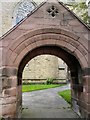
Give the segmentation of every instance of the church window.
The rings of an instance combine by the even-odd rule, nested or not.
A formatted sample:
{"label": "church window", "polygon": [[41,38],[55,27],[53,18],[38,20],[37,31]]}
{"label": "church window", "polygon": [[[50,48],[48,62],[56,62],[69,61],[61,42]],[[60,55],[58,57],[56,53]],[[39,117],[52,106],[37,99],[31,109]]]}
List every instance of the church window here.
{"label": "church window", "polygon": [[15,9],[14,14],[15,12],[13,19],[14,17],[14,25],[15,25],[21,21],[23,19],[35,9],[37,5],[36,4],[36,3],[31,0],[24,0],[18,4]]}

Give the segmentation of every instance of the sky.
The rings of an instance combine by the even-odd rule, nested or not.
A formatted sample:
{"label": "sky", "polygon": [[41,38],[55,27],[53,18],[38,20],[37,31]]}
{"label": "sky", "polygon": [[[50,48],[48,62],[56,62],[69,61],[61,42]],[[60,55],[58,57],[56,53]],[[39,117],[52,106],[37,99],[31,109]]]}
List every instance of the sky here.
{"label": "sky", "polygon": [[[21,0],[0,0],[0,2],[19,2]],[[33,1],[41,3],[40,2],[46,1],[44,0],[33,0]],[[64,2],[71,1],[73,0],[58,0]],[[77,1],[84,1],[82,0],[74,0]],[[90,1],[90,0],[83,0],[86,1]],[[55,0],[51,0],[53,1]]]}
{"label": "sky", "polygon": [[[4,0],[0,0],[0,3],[5,2],[20,2],[20,0]],[[34,1],[38,4],[42,3],[44,1],[48,1],[46,0],[32,0]],[[75,0],[76,2],[85,1],[86,1],[87,6],[88,4],[88,3],[90,0]],[[59,0],[57,1],[62,1],[63,3],[67,3],[67,1],[75,1],[73,0]],[[55,1],[53,0],[47,0],[50,1]],[[21,0],[22,1],[24,0]]]}

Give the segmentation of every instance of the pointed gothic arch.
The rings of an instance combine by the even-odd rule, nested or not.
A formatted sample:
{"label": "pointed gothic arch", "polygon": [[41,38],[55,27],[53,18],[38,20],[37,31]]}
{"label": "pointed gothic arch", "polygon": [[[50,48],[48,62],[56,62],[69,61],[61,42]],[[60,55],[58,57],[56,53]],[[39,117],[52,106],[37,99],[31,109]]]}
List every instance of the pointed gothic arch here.
{"label": "pointed gothic arch", "polygon": [[27,17],[27,15],[31,13],[37,6],[37,4],[32,0],[21,0],[21,1],[17,3],[14,9],[12,17],[13,18],[12,21],[12,26],[15,26],[17,24],[26,17]]}

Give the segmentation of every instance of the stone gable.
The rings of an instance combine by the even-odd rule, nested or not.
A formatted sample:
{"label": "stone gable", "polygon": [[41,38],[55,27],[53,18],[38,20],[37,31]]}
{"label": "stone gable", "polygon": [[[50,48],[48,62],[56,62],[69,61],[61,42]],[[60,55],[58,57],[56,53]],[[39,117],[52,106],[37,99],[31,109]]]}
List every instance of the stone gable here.
{"label": "stone gable", "polygon": [[[43,3],[38,7],[35,9],[37,10],[35,10],[29,15],[20,23],[10,30],[11,32],[12,30],[11,34],[9,31],[9,35],[13,34],[13,38],[11,39],[14,39],[14,34],[16,38],[17,37],[21,34],[25,33],[31,30],[38,28],[38,29],[43,27],[44,28],[49,27],[47,26],[58,28],[67,29],[72,32],[76,34],[81,37],[82,36],[83,38],[82,33],[85,33],[83,34],[86,39],[88,39],[88,35],[89,29],[80,19],[76,17],[77,16],[66,7],[65,6],[63,3],[59,2],[54,2],[54,1],[50,3],[50,1],[48,1]],[[58,13],[55,13],[55,16],[52,16],[52,12],[56,11],[52,9],[53,6],[55,10],[56,9]],[[17,29],[15,32],[14,29],[15,29],[17,28]],[[50,10],[48,13],[49,8]]]}

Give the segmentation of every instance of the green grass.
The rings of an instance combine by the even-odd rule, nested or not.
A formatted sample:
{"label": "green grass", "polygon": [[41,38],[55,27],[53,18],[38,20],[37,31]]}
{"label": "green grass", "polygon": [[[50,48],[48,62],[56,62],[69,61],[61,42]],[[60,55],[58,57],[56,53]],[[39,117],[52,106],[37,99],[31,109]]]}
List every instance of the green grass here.
{"label": "green grass", "polygon": [[42,90],[45,89],[59,87],[64,85],[62,84],[58,84],[60,85],[55,84],[45,85],[47,84],[42,85],[44,84],[37,84],[35,85],[22,85],[22,92],[29,92],[38,90]]}
{"label": "green grass", "polygon": [[57,93],[65,99],[65,101],[67,101],[70,105],[71,103],[71,90],[65,90]]}

